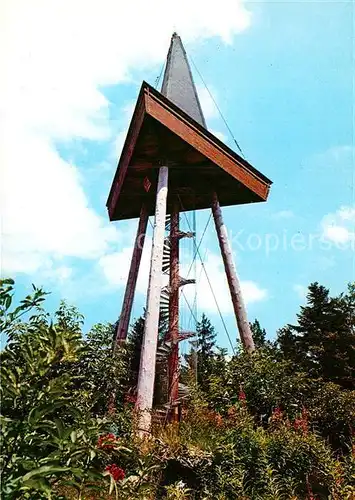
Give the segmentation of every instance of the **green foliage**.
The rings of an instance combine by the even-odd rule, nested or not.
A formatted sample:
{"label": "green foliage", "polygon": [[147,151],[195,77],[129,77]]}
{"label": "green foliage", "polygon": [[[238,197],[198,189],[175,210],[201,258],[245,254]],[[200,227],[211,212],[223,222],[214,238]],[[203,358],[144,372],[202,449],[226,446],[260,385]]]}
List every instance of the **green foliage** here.
{"label": "green foliage", "polygon": [[76,361],[82,347],[77,335],[71,332],[67,332],[50,324],[40,323],[37,328],[16,337],[7,347],[1,355],[2,397],[1,433],[2,437],[1,464],[3,472],[2,481],[2,490],[5,498],[18,498],[20,494],[33,491],[42,492],[45,498],[50,497],[51,484],[61,477],[71,476],[74,481],[86,474],[90,476],[90,466],[94,445],[89,436],[96,436],[100,425],[95,422],[85,421],[85,416],[79,413],[71,394],[72,382],[71,377],[61,369],[61,365],[67,366]]}
{"label": "green foliage", "polygon": [[[3,280],[0,287],[0,321],[8,342],[1,354],[1,447],[0,462],[2,471],[1,494],[4,499],[160,499],[267,499],[271,500],[292,499],[353,499],[355,495],[355,446],[352,435],[355,424],[355,392],[349,383],[353,351],[346,345],[353,337],[354,288],[332,300],[327,290],[317,285],[312,286],[308,306],[301,310],[298,327],[288,327],[280,333],[278,345],[265,340],[265,333],[257,320],[251,325],[258,349],[252,355],[241,352],[230,358],[215,345],[216,334],[209,320],[203,316],[198,328],[198,384],[191,383],[189,401],[183,409],[183,422],[161,427],[151,440],[141,440],[134,435],[135,415],[124,396],[136,384],[145,318],[139,318],[131,330],[128,342],[113,353],[114,325],[96,324],[84,338],[82,331],[83,319],[77,309],[62,302],[52,318],[42,307],[45,294],[38,288],[13,309],[13,280]],[[157,385],[161,385],[167,375],[162,362],[158,367]],[[331,325],[334,345],[327,341]],[[334,369],[329,365],[332,357],[336,360]]]}
{"label": "green foliage", "polygon": [[329,290],[317,283],[311,283],[307,297],[307,306],[301,307],[297,325],[288,325],[279,332],[278,339],[281,351],[285,357],[292,360],[300,368],[315,378],[321,377],[326,380],[334,382],[345,388],[355,389],[355,285],[349,285],[348,292],[337,297],[330,297]]}
{"label": "green foliage", "polygon": [[129,372],[129,385],[132,387],[136,387],[138,382],[138,377],[140,361],[140,357],[143,337],[145,320],[143,315],[136,320],[132,326],[129,333],[127,347],[128,360]]}
{"label": "green foliage", "polygon": [[265,349],[260,349],[251,356],[247,354],[242,354],[234,357],[210,377],[208,389],[205,393],[205,397],[211,407],[225,414],[229,405],[237,402],[239,390],[241,386],[246,395],[247,407],[258,423],[265,426],[275,408],[280,407],[290,419],[295,419],[305,406],[309,412],[309,418],[311,427],[329,441],[335,450],[339,448],[346,449],[351,439],[351,429],[354,425],[355,405],[355,391],[344,390],[338,385],[318,379],[310,378],[307,373],[298,370],[290,360],[279,359],[277,350],[272,351],[269,347]]}
{"label": "green foliage", "polygon": [[196,324],[197,340],[192,343],[194,346],[192,354],[185,355],[185,360],[188,364],[189,367],[193,372],[199,386],[203,391],[207,386],[209,377],[213,368],[213,362],[215,357],[216,335],[215,330],[210,321],[204,313],[202,315],[201,321]]}
{"label": "green foliage", "polygon": [[336,460],[331,449],[320,436],[312,431],[304,413],[305,425],[295,426],[293,421],[283,412],[274,412],[267,426],[256,425],[255,420],[247,407],[247,401],[241,400],[231,406],[224,415],[208,408],[204,400],[195,394],[183,422],[178,429],[173,425],[165,429],[160,436],[161,441],[159,455],[164,457],[166,466],[163,472],[162,484],[174,490],[178,481],[182,481],[189,492],[186,498],[251,499],[308,499],[312,498],[325,499],[332,498],[336,499],[349,498],[355,493],[353,469],[354,456]]}
{"label": "green foliage", "polygon": [[[160,437],[165,446],[158,453],[164,456],[166,464],[161,482],[168,491],[175,491],[178,482],[182,481],[188,492],[186,498],[253,499],[274,499],[309,498],[310,490],[319,499],[341,498],[339,491],[339,463],[333,458],[331,450],[322,439],[308,429],[296,429],[285,416],[281,415],[267,428],[256,426],[244,403],[239,402],[231,408],[225,417],[211,410],[207,411],[204,401],[195,399],[179,431],[173,428],[165,430]],[[341,487],[351,489],[351,482],[345,472],[346,462],[343,462],[343,469],[341,475]]]}
{"label": "green foliage", "polygon": [[188,487],[187,489],[185,485],[182,481],[178,481],[172,485],[166,487],[167,496],[166,494],[166,496],[167,500],[181,500],[189,498],[189,494],[191,491]]}
{"label": "green foliage", "polygon": [[21,332],[26,326],[25,324],[21,323],[20,318],[33,309],[36,309],[37,315],[30,318],[31,323],[41,320],[41,316],[43,312],[40,306],[45,299],[46,294],[43,290],[32,285],[34,293],[25,297],[15,309],[10,310],[13,301],[14,291],[14,280],[10,279],[0,279],[0,332],[4,335],[11,341],[15,335]]}
{"label": "green foliage", "polygon": [[[135,392],[138,382],[139,367],[145,321],[145,317],[141,315],[133,324],[129,332],[128,338],[124,348],[125,352],[123,356],[127,364],[126,377],[126,384],[129,392]],[[167,373],[168,367],[168,358],[170,351],[170,346],[164,345],[164,340],[166,337],[167,321],[164,315],[160,315],[158,331],[158,354],[162,345],[163,349],[163,355],[160,359],[157,355],[154,393],[154,405],[160,405],[165,404],[168,400],[168,377]]]}
{"label": "green foliage", "polygon": [[202,362],[206,360],[213,355],[213,350],[216,344],[216,335],[215,330],[210,321],[205,314],[202,314],[201,321],[197,323],[196,329],[198,342],[198,351]]}
{"label": "green foliage", "polygon": [[253,323],[250,323],[250,326],[255,346],[257,348],[265,346],[266,342],[266,330],[262,328],[258,320],[256,318]]}
{"label": "green foliage", "polygon": [[[35,297],[26,298],[14,311],[10,312],[11,302],[8,298],[12,293],[13,282],[7,280],[1,283],[1,307],[4,329],[10,340],[1,355],[1,454],[0,458],[2,473],[1,489],[3,498],[9,499],[24,498],[55,498],[55,489],[61,485],[68,484],[80,491],[84,481],[91,482],[104,479],[101,472],[107,453],[97,447],[98,436],[107,430],[108,422],[102,419],[93,417],[89,411],[91,395],[82,390],[84,372],[77,368],[88,352],[81,336],[80,328],[81,318],[77,311],[62,303],[52,322],[39,308],[39,300],[44,294],[35,291]],[[24,325],[20,321],[21,313],[30,311],[32,306],[36,311]],[[115,446],[116,453],[121,452],[122,448]]]}
{"label": "green foliage", "polygon": [[126,350],[124,347],[113,352],[112,346],[113,344],[114,326],[110,324],[97,324],[92,327],[87,336],[83,341],[83,351],[79,360],[73,368],[75,375],[80,377],[80,382],[77,387],[81,404],[86,405],[87,409],[94,415],[104,416],[107,412],[110,404],[121,409],[123,408],[124,395],[127,385],[127,359]]}

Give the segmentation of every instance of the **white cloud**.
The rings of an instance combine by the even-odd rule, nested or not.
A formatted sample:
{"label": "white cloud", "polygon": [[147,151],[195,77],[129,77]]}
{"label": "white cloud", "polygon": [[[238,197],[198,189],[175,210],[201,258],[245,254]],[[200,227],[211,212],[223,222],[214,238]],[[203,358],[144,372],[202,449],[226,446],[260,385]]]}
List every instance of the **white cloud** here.
{"label": "white cloud", "polygon": [[351,222],[355,223],[355,207],[343,206],[339,209],[338,214],[340,218],[340,219],[346,222]]}
{"label": "white cloud", "polygon": [[65,265],[63,265],[53,266],[53,262],[49,262],[49,264],[48,268],[43,270],[42,272],[42,276],[47,278],[53,281],[56,281],[58,285],[65,284],[66,284],[70,278],[71,278],[73,273],[73,269]]}
{"label": "white cloud", "polygon": [[209,129],[212,134],[214,135],[224,143],[226,144],[227,143],[227,139],[226,135],[221,132],[217,130],[211,129]]}
{"label": "white cloud", "polygon": [[215,103],[211,97],[211,94],[216,102],[218,102],[217,99],[216,91],[209,88],[209,92],[204,86],[197,86],[197,90],[200,102],[204,116],[207,122],[215,118],[219,117],[219,113]]}
{"label": "white cloud", "polygon": [[355,151],[355,147],[351,145],[341,145],[339,146],[335,146],[328,149],[322,153],[320,153],[312,157],[312,164],[318,168],[327,169],[336,169],[339,173],[339,169],[343,173],[348,170],[352,170],[354,165]]}
{"label": "white cloud", "polygon": [[355,207],[344,206],[334,213],[329,214],[324,217],[321,223],[324,238],[336,244],[345,244],[355,242]]}
{"label": "white cloud", "polygon": [[[127,280],[133,249],[133,247],[126,247],[121,250],[113,253],[102,256],[99,260],[99,266],[103,273],[105,278],[109,284],[115,287],[125,287]],[[147,292],[148,279],[149,275],[151,246],[151,239],[147,237],[144,245],[137,283],[136,291],[145,295]]]}
{"label": "white cloud", "polygon": [[296,284],[292,286],[294,291],[298,296],[299,298],[303,300],[306,299],[306,298],[308,291],[307,287],[303,285],[297,284]]}
{"label": "white cloud", "polygon": [[0,148],[2,184],[3,252],[1,265],[3,272],[24,272],[32,274],[45,267],[47,261],[57,270],[61,257],[97,258],[112,250],[111,245],[118,240],[117,231],[94,212],[85,194],[77,168],[62,159],[55,146],[56,142],[82,138],[92,140],[113,139],[109,111],[110,104],[102,92],[102,87],[129,80],[130,69],[138,68],[142,71],[162,61],[165,56],[172,31],[178,30],[186,42],[218,35],[229,44],[234,34],[247,28],[250,22],[250,15],[240,0],[221,0],[218,4],[184,0],[167,4],[166,0],[156,0],[149,3],[139,0],[123,3],[116,0],[86,1],[54,0],[5,0],[2,4],[2,14],[0,22],[0,61],[2,72],[0,83],[0,113],[4,124]]}
{"label": "white cloud", "polygon": [[[221,312],[228,314],[233,313],[233,309],[228,286],[221,256],[208,252],[204,261],[204,265],[206,270]],[[126,283],[128,274],[129,266],[132,254],[132,247],[127,247],[118,252],[103,256],[99,261],[99,265],[106,279],[111,286],[118,287],[124,287]],[[211,313],[217,313],[218,309],[200,261],[196,267],[198,307],[203,311]],[[143,252],[137,284],[137,292],[145,295],[147,291],[150,263],[151,241],[148,237]],[[256,283],[252,281],[242,281],[241,284],[244,301],[247,305],[252,303],[261,301],[266,299],[268,295],[267,290],[263,289]],[[193,285],[186,285],[183,289],[184,294],[191,306],[193,303],[195,290]],[[180,274],[183,277],[193,277],[188,275],[189,265],[181,265]],[[162,282],[163,286],[167,284],[167,277],[163,275]],[[185,304],[183,296],[180,303]]]}
{"label": "white cloud", "polygon": [[[204,261],[204,266],[206,271],[219,307],[222,313],[233,314],[233,308],[227,281],[221,256],[208,252]],[[200,262],[196,265],[198,308],[203,311],[213,313],[217,313],[218,309],[208,281],[205,273]],[[267,299],[267,290],[263,289],[256,282],[246,280],[241,282],[241,286],[244,300],[247,305]],[[194,295],[194,289],[188,285],[184,289],[184,294],[192,305]],[[186,277],[188,269],[182,269],[182,276]]]}
{"label": "white cloud", "polygon": [[344,243],[348,242],[351,238],[351,234],[347,228],[341,226],[333,225],[329,225],[325,227],[324,232],[325,237],[330,240],[336,243]]}
{"label": "white cloud", "polygon": [[252,303],[261,301],[266,299],[268,295],[268,293],[266,289],[260,288],[260,286],[256,283],[252,281],[241,281],[241,286],[243,294],[244,299],[247,305]]}
{"label": "white cloud", "polygon": [[95,258],[107,250],[110,243],[119,241],[119,233],[113,225],[109,225],[90,208],[81,184],[77,169],[61,159],[55,149],[48,143],[38,136],[7,130],[3,136],[4,142],[1,152],[2,164],[6,167],[2,170],[1,195],[2,233],[2,257],[1,262],[2,272],[12,273],[18,271],[33,274],[46,264],[48,259],[66,257]]}
{"label": "white cloud", "polygon": [[114,142],[114,157],[115,159],[119,159],[124,145],[127,133],[127,129],[126,127],[119,132]]}
{"label": "white cloud", "polygon": [[294,217],[294,213],[290,210],[281,210],[281,211],[274,213],[273,216],[274,219],[289,219]]}
{"label": "white cloud", "polygon": [[134,111],[135,105],[135,101],[129,101],[124,104],[121,109],[118,119],[119,127],[120,131],[116,137],[114,141],[114,157],[116,160],[120,157],[126,137],[129,125]]}

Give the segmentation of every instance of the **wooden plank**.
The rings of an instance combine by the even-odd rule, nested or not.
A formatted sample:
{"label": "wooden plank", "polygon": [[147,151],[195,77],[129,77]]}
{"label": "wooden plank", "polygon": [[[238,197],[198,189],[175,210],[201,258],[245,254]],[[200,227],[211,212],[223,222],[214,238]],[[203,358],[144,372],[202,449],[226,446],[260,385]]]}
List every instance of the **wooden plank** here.
{"label": "wooden plank", "polygon": [[159,169],[153,238],[151,257],[145,323],[138,380],[137,399],[136,407],[138,414],[138,429],[139,435],[143,436],[149,433],[151,424],[151,412],[153,400],[157,345],[158,337],[158,330],[160,303],[160,297],[162,285],[162,268],[163,252],[165,232],[165,225],[168,185],[168,168],[164,166]]}
{"label": "wooden plank", "polygon": [[141,209],[138,227],[128,276],[125,293],[123,301],[122,309],[116,334],[116,340],[115,347],[117,347],[118,343],[126,340],[129,324],[133,303],[137,280],[146,233],[148,218],[148,214],[146,206],[143,204]]}
{"label": "wooden plank", "polygon": [[215,223],[216,230],[223,259],[226,274],[231,296],[237,324],[241,340],[245,349],[251,352],[255,349],[252,335],[242,294],[240,283],[236,271],[233,260],[232,250],[229,241],[226,227],[223,221],[221,209],[218,200],[217,194],[214,192],[212,203],[212,211]]}
{"label": "wooden plank", "polygon": [[[168,340],[172,340],[172,349],[168,361],[169,393],[169,401],[172,406],[178,398],[179,386],[179,345],[178,341],[179,337],[179,286],[180,282],[179,271],[179,240],[178,236],[179,228],[179,206],[177,201],[174,201],[173,210],[171,215],[170,230],[170,276],[169,283],[171,291],[169,305],[169,323]],[[172,421],[178,421],[177,407],[174,407],[170,416]]]}
{"label": "wooden plank", "polygon": [[178,116],[158,101],[151,94],[147,94],[147,103],[146,110],[148,114],[163,124],[182,139],[192,146],[198,151],[243,184],[250,189],[264,200],[266,200],[269,192],[269,185],[260,179],[253,173],[249,171],[223,150],[219,145],[212,143],[211,139],[197,128],[180,116]]}
{"label": "wooden plank", "polygon": [[[220,192],[220,206],[266,201],[271,181],[185,113],[160,93],[144,82],[142,86],[126,140],[107,203],[111,220],[119,220],[138,217],[142,202],[147,202],[151,214],[154,213],[153,205],[141,191],[141,178],[152,175],[157,175],[155,166],[164,153],[169,161],[163,164],[170,167],[172,173],[181,167],[181,177],[170,176],[171,192],[180,188],[180,182],[185,179],[196,191],[196,199],[199,203],[187,209],[203,209],[210,206],[210,196],[217,185]],[[199,195],[199,187],[203,185],[202,192],[208,192],[208,183],[211,187],[210,195],[205,198]],[[129,208],[126,201],[127,189],[134,198],[129,198]],[[165,149],[161,151],[162,143]],[[197,160],[200,165],[194,165]],[[169,200],[169,207],[173,203]]]}
{"label": "wooden plank", "polygon": [[132,118],[129,130],[127,135],[118,166],[107,203],[108,212],[111,221],[113,219],[116,206],[123,184],[129,164],[131,160],[138,137],[145,115],[145,97],[143,93],[138,100],[134,114]]}
{"label": "wooden plank", "polygon": [[271,187],[272,181],[259,171],[233,150],[210,132],[204,127],[191,118],[191,116],[180,108],[170,100],[147,83],[143,81],[141,92],[143,88],[145,92],[179,118],[189,123],[189,125],[200,133],[214,144],[220,148],[232,158],[236,162],[263,182]]}

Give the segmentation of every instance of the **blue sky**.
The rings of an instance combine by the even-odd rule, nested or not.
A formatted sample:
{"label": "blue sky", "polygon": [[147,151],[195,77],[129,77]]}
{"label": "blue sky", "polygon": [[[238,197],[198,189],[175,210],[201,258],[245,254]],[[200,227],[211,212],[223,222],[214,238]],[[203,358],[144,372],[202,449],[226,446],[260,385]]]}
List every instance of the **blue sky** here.
{"label": "blue sky", "polygon": [[[285,323],[294,321],[308,284],[316,280],[329,287],[334,294],[342,292],[349,281],[354,280],[354,224],[353,35],[354,5],[350,2],[246,2],[222,0],[212,7],[196,0],[193,6],[183,1],[181,8],[156,0],[148,13],[139,1],[120,7],[108,0],[86,10],[65,1],[61,9],[37,0],[30,9],[22,0],[7,3],[2,57],[8,72],[1,89],[6,127],[1,153],[5,181],[3,185],[2,274],[16,277],[18,297],[27,292],[32,282],[52,292],[47,304],[54,309],[62,297],[79,307],[86,318],[85,329],[94,323],[115,320],[119,314],[136,222],[108,223],[105,204],[119,152],[142,79],[154,84],[165,59],[171,33],[176,29],[181,35],[188,54],[200,71],[249,162],[274,182],[268,203],[224,208],[224,216],[232,241],[238,272],[243,284],[250,319],[258,318],[271,338]],[[200,247],[231,337],[237,334],[212,222]],[[198,312],[205,311],[218,330],[221,345],[228,345],[215,305],[198,264]],[[198,76],[194,74],[209,128],[234,148],[232,140]],[[149,252],[149,238],[134,308],[134,317],[140,314],[144,305]],[[206,211],[197,214],[198,238],[210,214]],[[183,266],[190,265],[191,243],[182,247]],[[182,327],[189,325],[189,312],[182,301]],[[156,13],[148,24],[146,20],[156,7]],[[186,291],[191,302],[194,292]],[[183,14],[189,5],[190,17]]]}

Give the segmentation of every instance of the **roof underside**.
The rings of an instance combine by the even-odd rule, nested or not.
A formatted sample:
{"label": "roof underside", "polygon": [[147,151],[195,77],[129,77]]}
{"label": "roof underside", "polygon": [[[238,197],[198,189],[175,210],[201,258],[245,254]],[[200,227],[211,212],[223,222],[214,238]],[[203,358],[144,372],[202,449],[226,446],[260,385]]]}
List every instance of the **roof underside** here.
{"label": "roof underside", "polygon": [[217,192],[221,205],[232,205],[262,201],[266,200],[271,182],[264,176],[210,133],[208,132],[191,71],[183,45],[179,36],[174,32],[171,41],[163,81],[161,94],[143,81],[143,83],[107,203],[110,219],[117,220],[134,218],[139,216],[142,204],[146,204],[149,214],[153,215],[155,208],[155,199],[159,166],[166,164],[169,168],[169,177],[167,209],[169,214],[177,200],[181,211],[210,208],[213,193]]}
{"label": "roof underside", "polygon": [[159,167],[166,164],[169,168],[169,177],[167,211],[171,212],[174,203],[179,199],[181,211],[210,208],[213,191],[217,192],[221,206],[249,203],[267,200],[271,181],[264,176],[210,133],[199,123],[160,93],[144,82],[139,96],[107,204],[111,220],[120,220],[138,217],[144,202],[150,215],[154,215],[157,180]]}

